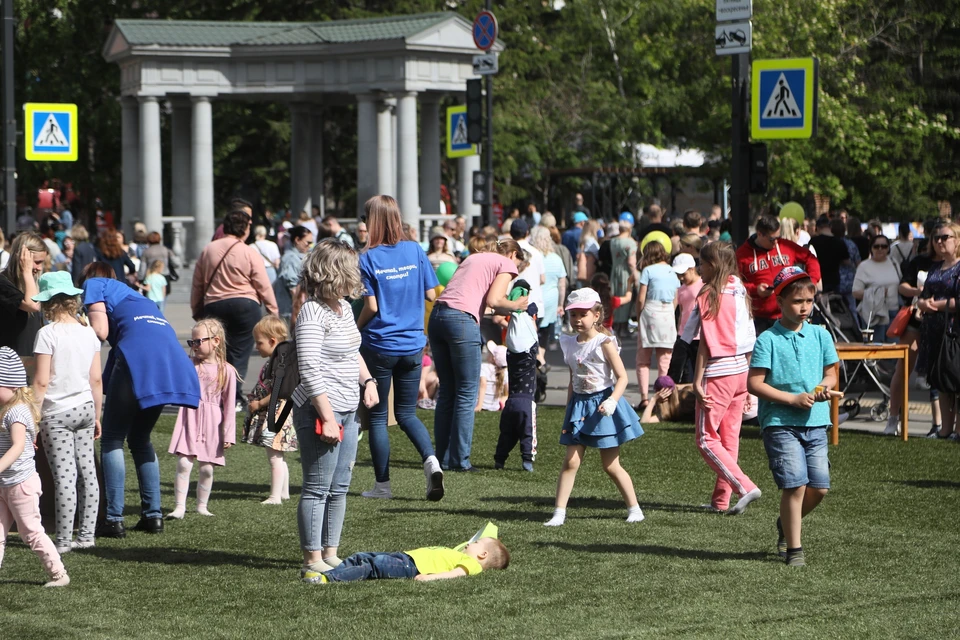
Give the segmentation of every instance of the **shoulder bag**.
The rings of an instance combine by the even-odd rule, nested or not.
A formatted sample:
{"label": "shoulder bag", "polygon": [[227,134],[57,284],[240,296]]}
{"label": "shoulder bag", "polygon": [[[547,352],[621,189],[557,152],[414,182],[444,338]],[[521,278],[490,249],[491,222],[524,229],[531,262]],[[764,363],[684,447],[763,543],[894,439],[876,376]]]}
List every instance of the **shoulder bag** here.
{"label": "shoulder bag", "polygon": [[[238,240],[237,242],[230,246],[221,258],[217,265],[204,285],[204,289],[208,290],[214,279],[224,262],[226,258],[234,248],[241,244],[244,244],[242,240]],[[200,317],[205,317],[207,313],[202,313]],[[195,318],[193,319],[197,320],[200,318]]]}
{"label": "shoulder bag", "polygon": [[927,381],[932,387],[944,393],[956,394],[960,392],[960,335],[957,330],[956,321],[960,313],[960,299],[956,299],[956,309],[952,314],[948,309],[942,312],[945,316],[944,330],[940,349],[934,356],[928,370]]}

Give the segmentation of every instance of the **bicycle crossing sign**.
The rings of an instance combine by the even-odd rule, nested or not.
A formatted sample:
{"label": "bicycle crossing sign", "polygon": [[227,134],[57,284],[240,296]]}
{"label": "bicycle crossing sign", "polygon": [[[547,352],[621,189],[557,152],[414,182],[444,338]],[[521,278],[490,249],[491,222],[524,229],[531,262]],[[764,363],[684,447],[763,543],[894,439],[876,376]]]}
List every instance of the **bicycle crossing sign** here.
{"label": "bicycle crossing sign", "polygon": [[24,103],[25,119],[24,137],[25,145],[25,158],[30,161],[76,161],[78,157],[77,118],[77,106],[73,104],[39,103]]}
{"label": "bicycle crossing sign", "polygon": [[467,109],[466,105],[447,107],[446,122],[446,145],[447,157],[451,158],[477,155],[476,145],[469,143],[467,131]]}
{"label": "bicycle crossing sign", "polygon": [[772,60],[753,60],[751,99],[752,122],[751,135],[754,139],[804,139],[816,136],[818,97],[818,61],[815,57]]}

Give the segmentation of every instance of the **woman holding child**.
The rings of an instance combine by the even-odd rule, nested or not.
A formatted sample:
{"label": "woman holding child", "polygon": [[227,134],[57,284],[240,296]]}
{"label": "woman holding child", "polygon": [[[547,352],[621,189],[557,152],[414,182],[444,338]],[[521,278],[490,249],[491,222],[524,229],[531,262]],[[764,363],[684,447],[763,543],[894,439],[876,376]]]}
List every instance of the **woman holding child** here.
{"label": "woman holding child", "polygon": [[527,296],[512,301],[508,298],[509,286],[518,273],[517,268],[523,261],[523,249],[513,240],[501,240],[491,245],[491,251],[472,254],[461,264],[435,304],[430,317],[430,345],[439,380],[439,387],[434,428],[437,456],[444,468],[459,471],[473,471],[470,461],[476,402],[479,384],[482,346],[479,323],[487,306],[504,315],[527,307]]}

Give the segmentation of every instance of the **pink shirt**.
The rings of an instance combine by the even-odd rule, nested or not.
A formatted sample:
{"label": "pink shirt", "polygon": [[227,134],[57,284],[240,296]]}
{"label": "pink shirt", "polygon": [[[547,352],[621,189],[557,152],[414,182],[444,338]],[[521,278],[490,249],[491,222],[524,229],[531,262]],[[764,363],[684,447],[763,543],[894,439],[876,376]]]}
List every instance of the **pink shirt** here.
{"label": "pink shirt", "polygon": [[[696,299],[704,285],[703,280],[698,278],[696,282],[691,285],[683,285],[679,288],[678,297],[681,312],[679,330],[683,332],[688,320],[696,305]],[[700,339],[699,329],[694,336],[694,340]]]}
{"label": "pink shirt", "polygon": [[460,266],[459,266],[438,300],[449,307],[470,314],[479,322],[484,313],[487,293],[498,275],[505,273],[515,276],[519,273],[512,260],[496,253],[484,253],[471,254]]}

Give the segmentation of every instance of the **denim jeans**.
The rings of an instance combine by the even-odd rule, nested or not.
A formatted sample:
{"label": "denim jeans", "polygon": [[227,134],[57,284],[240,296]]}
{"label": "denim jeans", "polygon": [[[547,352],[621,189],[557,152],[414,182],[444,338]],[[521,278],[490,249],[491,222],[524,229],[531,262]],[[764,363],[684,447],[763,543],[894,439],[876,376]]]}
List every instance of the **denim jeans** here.
{"label": "denim jeans", "polygon": [[136,469],[141,500],[141,515],[146,518],[162,518],[160,492],[159,463],[150,438],[164,405],[141,409],[134,393],[132,379],[126,362],[118,349],[107,389],[103,412],[101,448],[101,464],[104,478],[106,505],[106,521],[123,521],[125,477],[125,465],[122,445],[126,438]]}
{"label": "denim jeans", "polygon": [[481,360],[481,342],[479,326],[471,315],[442,305],[435,305],[430,318],[430,344],[439,382],[434,431],[437,455],[444,469],[466,469],[471,467],[470,459],[474,424],[474,410],[477,400]]}
{"label": "denim jeans", "polygon": [[302,551],[318,551],[324,548],[339,546],[340,538],[345,514],[346,496],[352,477],[352,467],[356,457],[358,441],[358,430],[354,412],[334,413],[337,422],[343,426],[343,441],[332,444],[321,441],[314,430],[318,415],[312,404],[294,408],[294,424],[298,437],[302,471],[302,487],[298,510],[298,526]]}
{"label": "denim jeans", "polygon": [[[246,378],[249,359],[254,346],[253,328],[262,317],[262,313],[259,302],[246,298],[234,298],[215,302],[205,305],[203,312],[204,316],[216,318],[223,323],[226,336],[226,343],[227,361],[236,369],[240,379]],[[241,384],[236,384],[236,400],[245,404]]]}
{"label": "denim jeans", "polygon": [[413,560],[410,556],[402,552],[386,553],[359,552],[343,560],[342,564],[324,574],[332,582],[347,582],[371,579],[392,579],[413,578],[419,573]]}
{"label": "denim jeans", "polygon": [[825,427],[802,427],[772,426],[761,429],[762,441],[769,460],[769,466],[779,489],[792,489],[805,486],[817,489],[830,489],[830,482],[827,438]]}
{"label": "denim jeans", "polygon": [[385,482],[389,480],[390,441],[387,430],[388,412],[388,398],[391,382],[395,383],[394,410],[400,428],[412,442],[423,460],[435,453],[428,431],[416,413],[422,362],[421,353],[403,356],[392,356],[381,354],[371,349],[361,347],[361,354],[372,376],[377,380],[380,402],[370,410],[369,443],[376,481]]}

